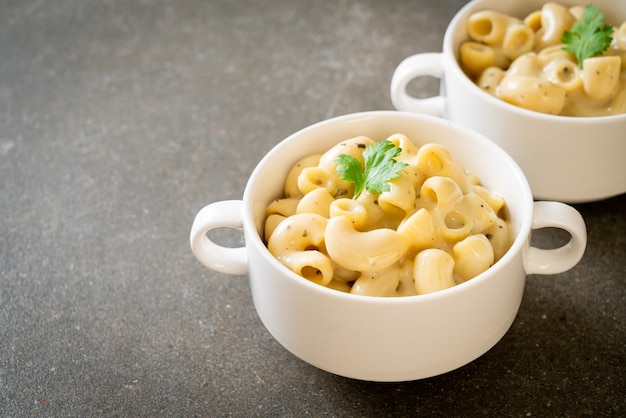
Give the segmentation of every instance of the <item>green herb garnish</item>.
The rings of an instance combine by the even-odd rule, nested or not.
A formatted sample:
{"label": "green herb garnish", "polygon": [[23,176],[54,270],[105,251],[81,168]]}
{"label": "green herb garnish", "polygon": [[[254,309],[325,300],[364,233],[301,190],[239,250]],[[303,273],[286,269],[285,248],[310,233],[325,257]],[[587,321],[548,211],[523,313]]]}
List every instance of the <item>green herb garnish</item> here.
{"label": "green herb garnish", "polygon": [[598,56],[608,49],[612,40],[613,26],[603,23],[604,14],[593,4],[589,4],[586,8],[582,16],[582,21],[576,21],[573,25],[570,31],[564,31],[561,42],[565,44],[562,49],[575,55],[578,61],[579,67],[583,69],[583,62],[586,58]]}
{"label": "green herb garnish", "polygon": [[367,146],[363,153],[364,165],[356,158],[347,154],[339,154],[334,161],[337,165],[336,171],[343,180],[354,183],[354,192],[353,199],[358,198],[362,191],[366,189],[373,193],[380,193],[391,190],[388,181],[399,177],[400,171],[409,164],[396,161],[401,152],[401,148],[396,147],[392,142],[385,140]]}

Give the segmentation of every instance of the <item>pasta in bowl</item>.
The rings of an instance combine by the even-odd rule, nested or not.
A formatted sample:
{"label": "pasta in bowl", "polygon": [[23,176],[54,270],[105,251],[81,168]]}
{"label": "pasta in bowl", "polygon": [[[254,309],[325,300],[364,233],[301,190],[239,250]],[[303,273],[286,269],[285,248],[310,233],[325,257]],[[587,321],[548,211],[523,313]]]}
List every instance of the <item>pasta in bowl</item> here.
{"label": "pasta in bowl", "polygon": [[[472,0],[455,14],[445,32],[442,51],[420,53],[407,57],[397,67],[390,82],[390,95],[395,109],[438,116],[462,125],[483,134],[503,148],[519,164],[528,180],[535,199],[554,200],[573,203],[594,201],[609,198],[626,192],[626,115],[623,110],[625,78],[622,40],[626,15],[626,1],[596,0],[592,2],[604,15],[603,22],[613,28],[610,49],[601,57],[592,57],[581,69],[577,58],[560,44],[542,45],[540,29],[535,32],[519,22],[526,20],[536,29],[538,15],[561,17],[556,11],[565,11],[574,19],[571,10],[584,10],[588,3],[582,0],[557,0],[554,4],[542,0]],[[414,97],[406,88],[412,80],[426,76],[441,79],[440,95],[426,98]],[[508,32],[512,39],[516,36],[517,53],[505,45],[503,36]],[[544,15],[543,8],[547,3],[555,10]],[[474,33],[475,41],[467,32]],[[588,85],[585,92],[585,78]]]}
{"label": "pasta in bowl", "polygon": [[[557,202],[533,202],[531,191],[522,171],[502,149],[479,134],[441,119],[406,112],[376,111],[346,115],[323,121],[298,131],[281,142],[262,158],[252,173],[243,193],[243,199],[210,203],[197,213],[190,231],[191,250],[198,260],[210,269],[224,273],[249,276],[253,303],[263,324],[278,342],[297,357],[323,370],[346,377],[375,381],[402,381],[419,379],[447,372],[462,366],[482,355],[501,339],[515,318],[522,298],[526,274],[554,274],[573,268],[582,256],[586,243],[586,230],[581,215],[570,206]],[[337,216],[340,240],[330,252],[368,249],[371,262],[393,265],[395,257],[378,242],[359,240],[342,232],[356,233],[350,218],[357,220],[361,203],[373,197],[365,189],[357,199],[352,199],[355,187],[341,182],[329,182],[319,170],[322,155],[347,139],[362,137],[325,155],[332,161],[340,155],[351,155],[359,161],[364,136],[378,144],[389,138],[393,149],[411,147],[398,132],[414,142],[415,150],[439,147],[438,165],[445,149],[454,159],[453,179],[485,201],[502,202],[506,211],[491,209],[508,224],[510,242],[502,248],[500,258],[484,271],[471,279],[446,289],[406,297],[388,297],[346,293],[317,282],[322,266],[296,273],[286,266],[288,259],[280,260],[266,246],[266,230],[278,230],[282,222],[269,221],[268,211],[279,213],[284,210],[276,207],[319,206],[325,201],[346,215]],[[292,231],[296,233],[282,242],[282,256],[293,250],[312,254],[329,244],[320,244],[331,219],[307,209],[304,219],[294,219]],[[431,209],[439,199],[444,207],[465,206],[448,177],[434,175],[423,181],[416,198],[431,199]],[[401,209],[386,208],[396,215],[385,221],[380,218],[369,232],[383,228],[398,232],[406,215],[400,215],[400,210],[410,213],[413,196],[392,198],[396,189],[389,184],[389,195],[378,199],[378,205],[365,205],[364,210],[395,204]],[[562,248],[540,249],[530,245],[531,230],[544,227],[565,228],[572,240]],[[245,246],[228,249],[212,241],[206,233],[217,228],[243,229]],[[343,267],[333,266],[332,276],[342,276],[363,263],[362,253],[342,258]],[[460,222],[462,210],[454,210],[446,225],[453,235],[471,222]],[[304,167],[311,168],[311,172],[295,183],[287,180]],[[319,195],[311,201],[294,190],[297,183],[306,190]],[[421,222],[406,226],[408,234],[417,237]],[[401,174],[397,184],[412,182],[409,175]],[[286,198],[285,183],[290,196],[299,201],[275,200]],[[479,216],[469,215],[480,223],[490,224]],[[442,184],[424,186],[432,178]],[[428,259],[423,265],[432,267],[438,265]],[[408,173],[421,174],[407,165]],[[398,161],[412,157],[396,155]],[[324,188],[304,184],[327,184]],[[323,198],[329,190],[333,199]],[[487,209],[489,219],[498,222]],[[307,163],[298,167],[299,160]]]}
{"label": "pasta in bowl", "polygon": [[[269,251],[289,269],[318,284],[354,294],[374,296],[410,296],[442,290],[471,279],[486,270],[506,253],[511,243],[511,231],[504,199],[500,195],[482,186],[478,178],[465,170],[443,145],[434,142],[417,146],[405,134],[394,134],[378,144],[368,137],[359,136],[341,141],[324,153],[307,155],[297,162],[286,177],[283,196],[268,204],[264,232]],[[355,183],[341,177],[342,155],[354,159],[358,173],[393,169],[393,165],[400,166],[379,192],[370,190],[355,191]],[[398,157],[384,159],[392,153]]]}
{"label": "pasta in bowl", "polygon": [[522,18],[490,9],[473,12],[469,15],[466,25],[468,39],[459,46],[459,62],[464,71],[481,89],[499,99],[528,110],[557,115],[582,117],[626,114],[626,21],[611,23],[602,11],[592,4],[569,6],[556,2],[546,2],[538,9],[533,11]]}

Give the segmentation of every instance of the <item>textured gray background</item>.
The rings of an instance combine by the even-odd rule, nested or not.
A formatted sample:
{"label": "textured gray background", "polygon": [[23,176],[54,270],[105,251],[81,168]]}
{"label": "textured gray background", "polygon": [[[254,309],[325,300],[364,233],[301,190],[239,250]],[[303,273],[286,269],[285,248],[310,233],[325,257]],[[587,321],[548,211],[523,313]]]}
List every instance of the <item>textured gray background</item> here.
{"label": "textured gray background", "polygon": [[[421,381],[398,384],[377,384],[341,378],[313,368],[287,353],[263,328],[252,305],[247,278],[214,273],[201,266],[189,251],[188,234],[195,213],[208,202],[240,198],[248,175],[265,152],[290,133],[327,117],[363,110],[392,109],[387,90],[393,70],[403,57],[422,51],[439,51],[446,23],[465,2],[461,0],[322,1],[78,0],[0,0],[0,417],[89,416],[359,416],[441,415],[540,416],[625,415],[626,196],[578,206],[589,227],[589,247],[581,263],[569,272],[551,277],[529,276],[519,316],[504,339],[484,356],[457,371]],[[560,243],[564,237],[553,230],[535,236],[536,245]],[[233,232],[215,234],[224,245],[238,245],[242,239]],[[437,91],[437,85],[426,81],[411,87],[425,96]]]}

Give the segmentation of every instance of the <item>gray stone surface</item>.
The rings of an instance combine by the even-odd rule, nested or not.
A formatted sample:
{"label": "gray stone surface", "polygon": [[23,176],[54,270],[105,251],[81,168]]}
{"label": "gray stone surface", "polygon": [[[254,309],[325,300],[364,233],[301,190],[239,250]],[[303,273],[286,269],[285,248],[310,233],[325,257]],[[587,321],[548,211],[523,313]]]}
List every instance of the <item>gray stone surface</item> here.
{"label": "gray stone surface", "polygon": [[[575,416],[616,416],[625,414],[626,268],[626,196],[578,206],[589,227],[589,247],[581,263],[569,272],[549,277],[529,276],[521,310],[509,333],[487,354],[457,371],[421,381],[393,384],[366,383],[334,376],[299,361],[272,339],[255,314],[246,277],[225,275],[206,270],[192,257],[187,239],[194,214],[208,202],[240,198],[248,175],[263,154],[288,134],[324,118],[356,111],[392,108],[387,91],[391,74],[402,58],[420,51],[439,51],[446,24],[464,0],[385,1],[369,0],[350,1],[110,0],[0,0],[0,417],[89,416],[400,416],[404,415]],[[533,240],[543,246],[563,239],[556,231],[541,231]],[[228,246],[242,241],[237,233],[222,233],[216,238]],[[438,88],[427,83],[417,87],[427,95]]]}

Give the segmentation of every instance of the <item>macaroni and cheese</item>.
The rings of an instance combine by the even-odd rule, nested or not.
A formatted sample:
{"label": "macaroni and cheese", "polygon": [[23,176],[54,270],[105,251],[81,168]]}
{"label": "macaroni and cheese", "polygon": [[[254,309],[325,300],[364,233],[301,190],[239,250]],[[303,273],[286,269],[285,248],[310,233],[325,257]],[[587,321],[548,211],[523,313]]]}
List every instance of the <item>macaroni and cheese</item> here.
{"label": "macaroni and cheese", "polygon": [[264,238],[270,252],[283,264],[299,275],[323,286],[355,294],[377,296],[404,296],[424,294],[447,288],[471,279],[486,270],[505,254],[511,244],[512,234],[504,198],[481,185],[477,177],[465,171],[443,145],[431,143],[418,146],[403,134],[395,134],[386,139],[401,151],[396,161],[406,164],[397,178],[388,181],[389,189],[376,194],[366,190],[354,199],[354,185],[337,175],[337,155],[346,154],[363,161],[363,151],[375,141],[363,136],[345,140],[324,153],[306,156],[295,164],[287,176],[284,186],[284,196],[267,205]]}
{"label": "macaroni and cheese", "polygon": [[568,8],[557,3],[549,2],[522,19],[491,10],[480,11],[472,14],[467,21],[467,33],[469,40],[462,43],[459,52],[460,64],[467,75],[484,91],[504,101],[523,108],[549,114],[569,116],[606,116],[626,113],[626,21],[613,27],[612,41],[609,47],[602,55],[587,58],[580,64],[574,55],[563,50],[563,33],[570,30],[575,22],[582,19],[584,7],[580,6]]}

